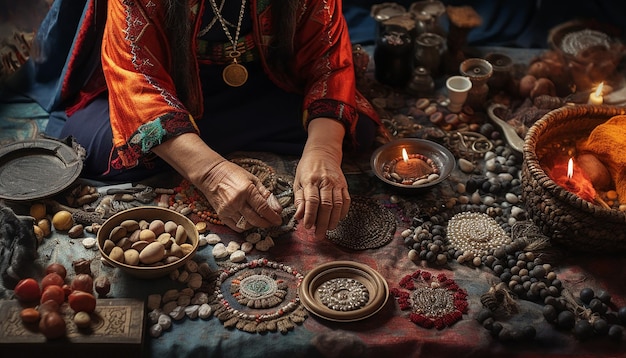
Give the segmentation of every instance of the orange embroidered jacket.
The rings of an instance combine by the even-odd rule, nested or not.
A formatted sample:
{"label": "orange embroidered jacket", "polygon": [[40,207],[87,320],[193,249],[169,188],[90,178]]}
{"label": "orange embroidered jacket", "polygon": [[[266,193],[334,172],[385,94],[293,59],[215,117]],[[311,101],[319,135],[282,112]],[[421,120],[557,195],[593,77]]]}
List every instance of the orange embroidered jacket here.
{"label": "orange embroidered jacket", "polygon": [[[194,122],[202,117],[202,95],[198,79],[198,63],[194,54],[191,70],[196,81],[190,90],[187,107],[178,99],[173,79],[170,75],[172,68],[170,53],[172,49],[164,29],[164,9],[161,2],[151,0],[117,1],[108,1],[107,20],[104,31],[102,46],[102,68],[109,92],[111,122],[114,136],[114,145],[121,161],[118,165],[131,167],[154,146],[176,135],[197,130]],[[323,116],[334,118],[343,122],[349,134],[353,134],[359,111],[378,121],[378,116],[370,104],[355,88],[352,48],[340,0],[301,0],[299,9],[294,42],[296,56],[291,64],[295,76],[289,78],[270,71],[266,61],[266,57],[272,33],[270,0],[253,0],[251,4],[254,40],[267,74],[279,86],[286,90],[304,94],[303,121],[305,127],[311,119]],[[194,4],[194,32],[199,31],[204,3],[191,0]],[[192,49],[196,45],[194,36]]]}

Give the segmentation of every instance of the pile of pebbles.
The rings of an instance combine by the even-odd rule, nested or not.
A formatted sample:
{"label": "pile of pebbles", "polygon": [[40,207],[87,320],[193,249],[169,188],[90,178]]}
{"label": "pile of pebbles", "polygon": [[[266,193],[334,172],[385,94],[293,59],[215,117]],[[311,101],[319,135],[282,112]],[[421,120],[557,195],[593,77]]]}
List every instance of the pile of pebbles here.
{"label": "pile of pebbles", "polygon": [[[562,331],[570,331],[579,340],[606,337],[616,341],[621,341],[626,320],[626,307],[618,307],[611,303],[609,295],[603,291],[594,292],[592,288],[585,288],[576,295],[569,292],[558,278],[553,266],[537,253],[528,249],[529,240],[521,238],[478,256],[453,248],[447,235],[447,224],[456,214],[469,212],[487,214],[510,236],[514,225],[528,223],[527,213],[520,202],[521,192],[521,157],[503,144],[493,132],[493,126],[486,124],[481,127],[482,134],[498,143],[493,150],[485,153],[482,161],[474,162],[460,157],[458,167],[465,175],[465,182],[459,181],[454,188],[457,195],[446,202],[443,210],[433,215],[412,218],[410,227],[401,233],[405,246],[409,249],[408,256],[411,260],[441,267],[452,261],[476,267],[483,267],[491,270],[512,296],[541,305],[545,319]],[[495,307],[485,307],[476,315],[476,320],[497,339],[508,342],[521,342],[533,340],[536,335],[535,328],[530,325],[515,326],[509,323],[499,322]]]}

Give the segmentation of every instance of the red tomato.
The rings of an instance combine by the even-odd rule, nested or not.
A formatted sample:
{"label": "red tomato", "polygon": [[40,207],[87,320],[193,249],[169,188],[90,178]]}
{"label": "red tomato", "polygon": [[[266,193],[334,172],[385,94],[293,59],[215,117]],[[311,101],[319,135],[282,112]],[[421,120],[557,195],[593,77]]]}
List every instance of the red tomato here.
{"label": "red tomato", "polygon": [[43,289],[40,301],[42,304],[48,300],[52,300],[61,305],[65,302],[65,293],[63,289],[59,286],[54,285],[50,285]]}
{"label": "red tomato", "polygon": [[63,278],[57,273],[55,272],[51,272],[46,275],[41,281],[41,286],[42,292],[47,287],[52,285],[61,287],[65,283]]}
{"label": "red tomato", "polygon": [[35,279],[31,278],[27,278],[19,281],[14,290],[14,294],[19,301],[26,302],[33,302],[39,300],[41,294],[41,290],[38,283]]}
{"label": "red tomato", "polygon": [[96,299],[93,294],[82,291],[74,291],[68,296],[68,301],[71,308],[76,312],[84,312],[91,313],[95,310],[96,304]]}

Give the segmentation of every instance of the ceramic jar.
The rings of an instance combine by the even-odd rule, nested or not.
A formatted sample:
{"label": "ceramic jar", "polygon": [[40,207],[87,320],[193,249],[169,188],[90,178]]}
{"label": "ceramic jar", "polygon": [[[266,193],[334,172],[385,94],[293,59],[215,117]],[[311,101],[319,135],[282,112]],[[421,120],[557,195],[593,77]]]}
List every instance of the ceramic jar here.
{"label": "ceramic jar", "polygon": [[445,39],[441,36],[437,34],[428,32],[420,34],[416,39],[415,58],[415,66],[421,66],[426,68],[432,76],[437,76],[439,73],[441,62],[442,54],[445,47]]}
{"label": "ceramic jar", "polygon": [[493,67],[487,60],[479,58],[470,58],[461,62],[459,69],[461,75],[468,77],[472,83],[472,87],[469,91],[466,103],[474,109],[482,109],[486,102],[489,90],[488,81],[491,77],[493,73]]}

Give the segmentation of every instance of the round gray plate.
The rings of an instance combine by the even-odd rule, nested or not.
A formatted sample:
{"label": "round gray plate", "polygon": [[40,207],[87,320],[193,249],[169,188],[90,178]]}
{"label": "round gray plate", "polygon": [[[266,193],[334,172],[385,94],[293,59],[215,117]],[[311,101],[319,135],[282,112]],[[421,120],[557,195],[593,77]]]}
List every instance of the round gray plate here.
{"label": "round gray plate", "polygon": [[12,143],[0,148],[0,199],[15,201],[27,201],[45,198],[61,192],[72,184],[80,174],[83,164],[75,150],[60,141],[45,139],[35,139]]}

